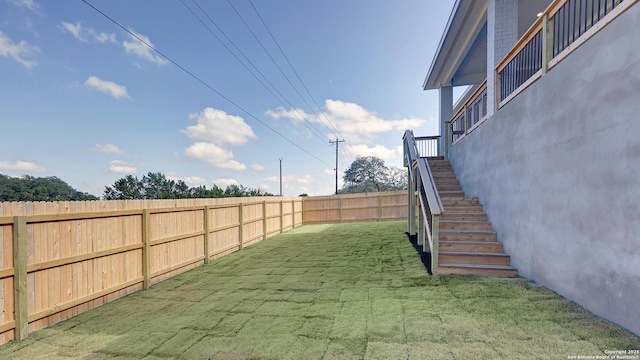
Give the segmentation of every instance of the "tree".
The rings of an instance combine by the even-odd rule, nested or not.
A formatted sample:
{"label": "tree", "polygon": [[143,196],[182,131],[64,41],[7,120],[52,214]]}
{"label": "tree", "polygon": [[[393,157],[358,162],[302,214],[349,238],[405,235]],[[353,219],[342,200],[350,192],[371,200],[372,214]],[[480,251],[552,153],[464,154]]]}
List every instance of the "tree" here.
{"label": "tree", "polygon": [[0,174],[0,201],[64,201],[87,200],[97,200],[98,198],[92,195],[78,191],[56,176],[38,178],[26,175],[21,178],[15,178]]}
{"label": "tree", "polygon": [[150,172],[139,179],[129,174],[123,178],[117,180],[112,187],[106,186],[102,197],[107,200],[148,199],[168,199],[191,198],[211,198],[234,197],[263,196],[272,196],[274,195],[260,189],[254,188],[248,188],[241,185],[232,184],[223,189],[214,184],[211,189],[207,189],[204,185],[190,188],[184,181],[180,180],[176,181],[168,179],[163,173],[157,172]]}
{"label": "tree", "polygon": [[340,193],[351,193],[372,192],[389,191],[407,189],[406,173],[402,169],[394,168],[388,168],[382,159],[372,156],[363,157],[359,156],[356,159],[345,172],[343,177],[344,183]]}

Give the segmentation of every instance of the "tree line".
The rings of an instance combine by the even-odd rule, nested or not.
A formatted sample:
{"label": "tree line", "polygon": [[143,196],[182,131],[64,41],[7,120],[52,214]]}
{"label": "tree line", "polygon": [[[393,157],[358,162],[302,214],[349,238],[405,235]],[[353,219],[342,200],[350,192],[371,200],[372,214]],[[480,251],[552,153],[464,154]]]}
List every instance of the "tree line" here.
{"label": "tree line", "polygon": [[[170,180],[162,172],[150,172],[140,178],[132,175],[127,175],[115,181],[113,185],[105,187],[102,196],[104,200],[166,199],[206,198],[275,196],[261,189],[232,184],[223,189],[215,184],[209,189],[205,185],[190,187],[182,180]],[[96,196],[76,190],[58,177],[35,177],[26,175],[20,178],[12,177],[0,174],[0,201],[63,201],[100,200]],[[401,169],[386,166],[383,160],[373,156],[357,157],[343,175],[344,185],[338,192],[342,194],[402,190],[407,188],[407,173]]]}
{"label": "tree line", "polygon": [[203,185],[195,187],[190,187],[182,180],[175,181],[167,178],[163,173],[157,172],[150,172],[139,179],[131,175],[128,175],[118,180],[111,186],[106,186],[102,196],[104,200],[156,199],[212,198],[235,197],[268,196],[273,196],[275,195],[258,188],[252,188],[234,184],[228,186],[224,189],[214,184],[209,190]]}
{"label": "tree line", "polygon": [[96,196],[78,191],[59,178],[54,176],[48,177],[35,177],[26,175],[21,178],[16,178],[0,174],[0,201],[69,201],[92,200],[99,200]]}

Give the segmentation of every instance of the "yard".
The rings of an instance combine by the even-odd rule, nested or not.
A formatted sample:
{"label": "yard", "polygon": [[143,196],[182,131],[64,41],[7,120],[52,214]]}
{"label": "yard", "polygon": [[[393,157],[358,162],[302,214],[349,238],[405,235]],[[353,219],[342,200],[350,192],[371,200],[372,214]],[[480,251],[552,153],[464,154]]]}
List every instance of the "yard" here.
{"label": "yard", "polygon": [[307,225],[277,236],[158,284],[146,291],[139,292],[30,335],[27,340],[0,346],[0,358],[5,359],[315,359],[534,359],[566,359],[571,356],[605,355],[605,351],[640,349],[640,339],[626,331],[589,313],[552,292],[520,278],[507,279],[460,276],[428,276],[414,248],[404,234],[406,224],[402,222],[382,222],[330,225]]}

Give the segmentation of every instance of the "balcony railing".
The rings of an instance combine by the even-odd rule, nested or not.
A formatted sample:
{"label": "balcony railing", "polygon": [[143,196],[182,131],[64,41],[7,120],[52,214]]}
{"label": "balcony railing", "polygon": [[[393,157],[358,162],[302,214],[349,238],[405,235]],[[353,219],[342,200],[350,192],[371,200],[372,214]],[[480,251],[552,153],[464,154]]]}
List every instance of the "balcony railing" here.
{"label": "balcony railing", "polygon": [[573,43],[583,34],[587,31],[624,1],[622,0],[568,0],[558,7],[554,14],[550,14],[549,17],[553,23],[553,58]]}
{"label": "balcony railing", "polygon": [[421,137],[415,137],[415,143],[419,157],[434,157],[439,156],[440,142],[440,136],[425,136]]}
{"label": "balcony railing", "polygon": [[470,132],[474,130],[478,125],[486,119],[487,115],[487,84],[485,80],[471,95],[468,99],[458,110],[450,121],[451,127],[450,135],[448,139],[453,144]]}
{"label": "balcony railing", "polygon": [[497,99],[499,108],[503,106],[514,97],[539,78],[602,28],[639,0],[555,0],[536,21],[499,64],[496,68],[497,78]]}

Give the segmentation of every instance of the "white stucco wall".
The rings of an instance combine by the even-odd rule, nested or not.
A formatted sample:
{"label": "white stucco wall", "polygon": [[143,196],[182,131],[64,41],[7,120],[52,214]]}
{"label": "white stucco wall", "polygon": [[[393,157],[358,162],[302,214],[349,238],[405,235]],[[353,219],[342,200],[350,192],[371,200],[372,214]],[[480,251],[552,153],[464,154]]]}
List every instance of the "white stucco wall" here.
{"label": "white stucco wall", "polygon": [[640,335],[640,41],[640,2],[596,35],[543,77],[505,106],[450,150],[450,159],[464,190],[470,196],[479,196],[499,237],[520,273],[578,303],[589,310]]}

